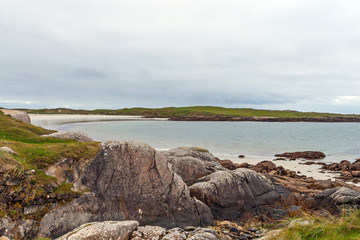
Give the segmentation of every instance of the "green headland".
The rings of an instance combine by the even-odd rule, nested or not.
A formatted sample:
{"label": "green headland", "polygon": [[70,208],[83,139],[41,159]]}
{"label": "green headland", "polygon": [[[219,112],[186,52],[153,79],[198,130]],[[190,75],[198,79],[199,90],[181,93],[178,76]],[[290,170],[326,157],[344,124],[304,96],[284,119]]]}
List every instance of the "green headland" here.
{"label": "green headland", "polygon": [[317,112],[304,112],[288,110],[266,110],[246,108],[228,108],[212,106],[192,106],[188,107],[176,107],[154,108],[139,108],[109,109],[99,109],[93,110],[71,109],[64,108],[48,109],[21,109],[30,114],[88,114],[111,115],[135,115],[149,117],[160,117],[169,118],[176,117],[180,118],[191,117],[248,117],[275,118],[360,118],[360,115],[354,114],[321,113]]}

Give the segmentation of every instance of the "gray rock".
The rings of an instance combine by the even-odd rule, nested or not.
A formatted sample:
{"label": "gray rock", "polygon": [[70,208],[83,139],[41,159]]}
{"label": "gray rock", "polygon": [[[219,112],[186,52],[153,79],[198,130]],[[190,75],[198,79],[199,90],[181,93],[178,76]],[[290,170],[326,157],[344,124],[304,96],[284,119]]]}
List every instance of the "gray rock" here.
{"label": "gray rock", "polygon": [[0,147],[0,152],[4,152],[12,155],[16,155],[16,154],[11,148],[4,146],[2,147]]}
{"label": "gray rock", "polygon": [[71,231],[77,227],[85,223],[98,221],[97,213],[99,209],[98,199],[96,197],[94,193],[84,193],[80,198],[74,199],[71,203],[46,214],[43,218],[40,223],[40,229],[38,237],[48,237],[55,238],[61,236],[66,233]]}
{"label": "gray rock", "polygon": [[270,210],[269,208],[268,214],[267,214],[270,218],[275,220],[279,220],[288,215],[289,212],[285,210],[281,209],[277,209],[271,208]]}
{"label": "gray rock", "polygon": [[163,238],[163,240],[185,240],[187,237],[186,233],[183,229],[179,228],[175,228],[168,230],[166,235]]}
{"label": "gray rock", "polygon": [[210,174],[218,170],[226,170],[215,158],[211,153],[194,148],[190,147],[181,147],[162,152],[166,158],[172,165],[173,170],[179,175],[188,186],[192,185],[197,179]]}
{"label": "gray rock", "polygon": [[29,116],[26,112],[15,110],[4,109],[0,109],[0,111],[1,111],[6,115],[8,115],[15,119],[28,123],[31,123],[31,120]]}
{"label": "gray rock", "polygon": [[42,135],[42,137],[51,137],[63,139],[70,139],[75,140],[81,142],[93,142],[95,141],[86,134],[86,133],[79,131],[60,131],[58,132],[46,135]]}
{"label": "gray rock", "polygon": [[218,171],[200,179],[190,187],[191,195],[195,197],[209,206],[215,218],[237,219],[243,216],[245,211],[253,212],[253,209],[261,205],[271,204],[280,199],[280,195],[275,191],[274,186],[268,179],[252,170],[240,168],[233,171]]}
{"label": "gray rock", "polygon": [[350,189],[345,187],[342,187],[340,188],[328,196],[335,204],[360,204],[360,192],[355,190]]}
{"label": "gray rock", "polygon": [[203,228],[199,228],[190,234],[190,235],[188,239],[191,240],[217,240],[218,238],[215,230]]}
{"label": "gray rock", "polygon": [[107,221],[103,222],[93,222],[84,224],[70,232],[56,239],[59,240],[76,240],[80,239],[84,240],[103,239],[124,240],[128,240],[131,234],[136,228],[140,224],[136,221]]}
{"label": "gray rock", "polygon": [[137,230],[132,233],[132,239],[142,239],[155,240],[159,240],[163,238],[163,237],[166,233],[166,229],[162,227],[156,226],[152,226],[146,225],[148,226],[141,226],[137,228]]}
{"label": "gray rock", "polygon": [[6,217],[2,217],[4,218],[0,218],[0,235],[5,235],[10,227],[12,222],[10,218]]}
{"label": "gray rock", "polygon": [[69,174],[68,170],[70,170],[73,166],[75,164],[75,160],[71,158],[66,158],[50,166],[45,169],[45,174],[56,178],[58,184],[65,182]]}
{"label": "gray rock", "polygon": [[25,215],[30,215],[35,213],[39,211],[39,206],[33,205],[35,206],[30,206],[24,207],[24,215],[27,216]]}
{"label": "gray rock", "polygon": [[347,207],[345,206],[354,207],[359,207],[360,203],[360,192],[355,190],[354,190],[344,187],[340,188],[334,188],[325,190],[321,192],[314,196],[314,207],[318,208],[319,209],[323,208],[331,212],[332,213],[338,213],[342,207],[342,206]]}
{"label": "gray rock", "polygon": [[84,171],[77,185],[90,189],[93,194],[90,201],[83,201],[81,197],[62,208],[57,209],[45,215],[40,225],[41,236],[48,237],[57,237],[84,223],[92,221],[104,221],[137,220],[142,225],[156,225],[164,227],[182,227],[190,225],[210,225],[213,220],[210,209],[204,204],[191,197],[189,189],[179,176],[173,172],[164,156],[146,144],[134,142],[110,142],[103,143],[101,151]]}

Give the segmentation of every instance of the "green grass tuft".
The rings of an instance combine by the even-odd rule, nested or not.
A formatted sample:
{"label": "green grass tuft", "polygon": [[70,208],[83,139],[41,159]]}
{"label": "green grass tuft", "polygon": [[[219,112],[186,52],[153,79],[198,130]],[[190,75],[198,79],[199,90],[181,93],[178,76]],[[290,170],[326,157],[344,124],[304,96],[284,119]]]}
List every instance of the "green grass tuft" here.
{"label": "green grass tuft", "polygon": [[0,151],[0,172],[2,172],[6,175],[10,174],[14,175],[19,176],[24,172],[24,168],[22,164],[16,159],[17,157],[12,156],[12,155],[2,151]]}
{"label": "green grass tuft", "polygon": [[294,226],[288,227],[284,229],[277,235],[268,239],[271,240],[360,240],[360,210],[356,209],[342,213],[344,214],[339,218],[310,217],[307,219],[310,223],[312,221],[315,223],[304,226],[300,224],[295,224]]}

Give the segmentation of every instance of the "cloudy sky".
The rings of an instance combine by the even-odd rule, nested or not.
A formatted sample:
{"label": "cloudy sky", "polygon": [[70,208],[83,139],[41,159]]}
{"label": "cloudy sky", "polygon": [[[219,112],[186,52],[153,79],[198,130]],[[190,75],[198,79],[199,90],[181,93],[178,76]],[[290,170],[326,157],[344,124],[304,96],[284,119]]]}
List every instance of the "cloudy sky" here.
{"label": "cloudy sky", "polygon": [[292,109],[304,111],[324,111],[350,113],[360,113],[360,1],[306,0],[103,0],[63,0],[59,1],[39,0],[2,0],[0,4],[0,106],[12,108],[23,107],[27,108],[64,107],[92,109],[97,108],[152,107],[201,105],[212,105],[228,107],[247,107],[273,109]]}

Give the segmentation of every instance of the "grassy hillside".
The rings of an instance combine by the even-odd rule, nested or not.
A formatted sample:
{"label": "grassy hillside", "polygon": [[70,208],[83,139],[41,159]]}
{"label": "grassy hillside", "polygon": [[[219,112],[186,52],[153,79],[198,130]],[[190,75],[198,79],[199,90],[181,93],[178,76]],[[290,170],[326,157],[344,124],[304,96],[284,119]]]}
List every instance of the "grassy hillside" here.
{"label": "grassy hillside", "polygon": [[129,108],[114,110],[107,109],[89,110],[77,110],[60,108],[56,109],[25,110],[29,113],[59,114],[94,114],[117,115],[133,115],[152,116],[159,117],[182,116],[236,116],[234,117],[242,116],[249,117],[253,116],[260,117],[268,117],[291,118],[310,117],[308,118],[329,117],[360,117],[360,115],[350,115],[326,113],[306,112],[291,111],[287,110],[286,111],[274,110],[261,110],[245,108],[228,108],[208,106],[195,106],[191,107],[178,107],[156,108]]}
{"label": "grassy hillside", "polygon": [[[15,158],[17,162],[22,164],[24,170],[35,169],[41,172],[45,167],[61,158],[73,158],[77,160],[84,158],[92,157],[98,152],[99,148],[98,143],[83,143],[72,140],[68,140],[46,137],[41,137],[41,135],[51,133],[55,131],[45,129],[29,124],[20,121],[4,115],[0,111],[0,147],[5,146],[9,147],[14,150],[17,154]],[[7,158],[11,156],[6,156]]]}
{"label": "grassy hillside", "polygon": [[[12,155],[4,152],[0,152],[0,182],[9,181],[5,179],[21,179],[20,185],[10,185],[6,187],[7,192],[20,192],[20,199],[15,205],[9,204],[0,210],[0,217],[6,215],[14,219],[24,218],[22,211],[23,204],[28,204],[41,198],[46,197],[44,190],[50,184],[56,183],[56,179],[45,174],[44,169],[48,166],[56,162],[60,159],[71,158],[77,161],[84,159],[93,159],[100,149],[99,143],[85,143],[69,140],[45,137],[41,137],[41,135],[51,133],[55,131],[48,130],[28,124],[4,115],[0,112],[0,147],[6,146],[14,150],[17,155]],[[55,193],[61,193],[74,194],[70,189],[72,185],[64,183],[59,185],[54,189]],[[45,210],[32,217],[40,219],[46,212]],[[30,170],[35,170],[35,174],[25,174]]]}

